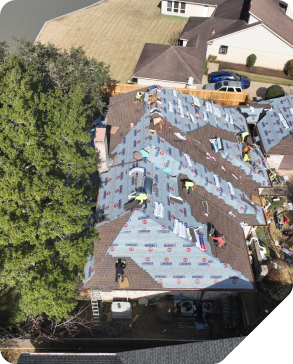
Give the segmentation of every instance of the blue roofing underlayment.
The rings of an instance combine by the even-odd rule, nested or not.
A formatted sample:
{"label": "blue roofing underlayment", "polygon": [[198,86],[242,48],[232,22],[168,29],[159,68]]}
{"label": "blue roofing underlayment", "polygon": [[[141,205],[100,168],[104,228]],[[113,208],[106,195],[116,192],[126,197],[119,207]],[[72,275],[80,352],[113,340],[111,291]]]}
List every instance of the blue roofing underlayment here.
{"label": "blue roofing underlayment", "polygon": [[[239,167],[245,171],[246,175],[251,175],[253,180],[260,183],[263,186],[269,186],[268,176],[266,171],[267,167],[261,155],[258,150],[259,149],[253,148],[250,150],[250,154],[252,165],[243,161],[242,157],[243,153],[243,150],[246,146],[241,143],[237,143],[224,140],[222,140],[223,148],[224,150],[220,152],[223,158],[224,158],[236,166]],[[255,171],[256,167],[260,169],[258,172]]]}
{"label": "blue roofing underlayment", "polygon": [[[165,288],[194,288],[199,289],[207,287],[221,289],[233,288],[250,289],[252,285],[247,278],[238,271],[234,270],[230,265],[216,258],[193,244],[188,238],[184,239],[174,234],[170,228],[168,219],[164,218],[153,219],[152,214],[134,211],[112,244],[108,251],[113,257],[119,257],[130,256],[136,263]],[[207,227],[202,225],[198,232],[207,245]],[[196,227],[201,225],[189,215],[187,221],[193,220],[192,226]]]}
{"label": "blue roofing underlayment", "polygon": [[[192,216],[189,204],[185,201],[180,204],[170,201],[170,197],[179,197],[177,175],[182,172],[190,179],[234,208],[241,214],[254,214],[260,224],[265,223],[261,207],[245,203],[242,198],[250,200],[249,196],[237,189],[201,164],[194,162],[190,157],[171,145],[159,135],[148,135],[151,109],[148,109],[113,151],[116,155],[115,166],[101,175],[97,214],[98,219],[105,215],[111,221],[127,213],[123,208],[125,203],[132,198],[134,193],[143,191],[144,179],[149,177],[153,182],[153,194],[148,196],[147,209],[134,212],[107,252],[114,257],[129,256],[165,288],[237,288],[252,288],[252,283],[239,272],[234,270],[227,264],[212,256],[208,236],[207,226],[199,222]],[[162,101],[158,107],[163,118],[184,132],[194,130],[207,124],[233,132],[237,134],[247,130],[245,118],[235,109],[212,105],[199,99],[170,90],[158,87],[158,94]],[[264,186],[268,185],[266,172],[253,173],[252,167],[241,160],[243,145],[223,140],[222,156],[234,165],[241,168],[256,181]],[[261,156],[254,150],[251,155],[254,166],[265,168]],[[198,243],[192,244],[188,231],[190,227],[195,228]],[[145,158],[141,161],[125,164],[134,160],[133,155],[135,151],[140,151]],[[137,176],[137,191],[135,191],[135,176]],[[97,125],[105,127],[105,121]],[[155,88],[149,94],[156,93]],[[178,139],[183,137],[177,134]]]}
{"label": "blue roofing underlayment", "polygon": [[[168,122],[184,132],[195,130],[206,125],[211,125],[218,128],[232,132],[237,133],[248,130],[247,127],[244,116],[234,108],[228,108],[208,102],[193,96],[182,94],[173,90],[167,89],[160,87],[161,91],[157,95],[162,99],[162,103],[158,103],[158,109],[160,109],[162,117],[168,121]],[[192,106],[191,103],[193,103],[197,106]],[[214,107],[215,114],[212,112]],[[150,93],[154,93],[153,89]]]}
{"label": "blue roofing underlayment", "polygon": [[274,99],[268,100],[266,102],[271,104],[272,109],[267,111],[266,114],[257,124],[260,135],[265,152],[269,152],[269,150],[292,132],[293,132],[293,95],[286,96]]}

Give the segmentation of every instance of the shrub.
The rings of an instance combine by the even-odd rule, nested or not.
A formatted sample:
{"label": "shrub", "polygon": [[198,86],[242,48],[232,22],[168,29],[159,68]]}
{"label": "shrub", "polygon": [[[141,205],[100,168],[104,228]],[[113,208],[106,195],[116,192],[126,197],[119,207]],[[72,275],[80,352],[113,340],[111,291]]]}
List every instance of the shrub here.
{"label": "shrub", "polygon": [[247,61],[247,67],[251,68],[253,67],[255,63],[257,58],[255,54],[250,54],[252,55],[248,56]]}
{"label": "shrub", "polygon": [[281,86],[277,85],[271,85],[266,91],[266,99],[278,98],[279,97],[285,96],[285,92]]}
{"label": "shrub", "polygon": [[215,61],[217,58],[217,56],[209,55],[208,60],[211,61]]}
{"label": "shrub", "polygon": [[204,71],[204,75],[208,75],[208,60],[206,60],[205,63]]}
{"label": "shrub", "polygon": [[287,63],[287,74],[291,75],[292,77],[293,75],[293,58],[291,61],[290,59]]}

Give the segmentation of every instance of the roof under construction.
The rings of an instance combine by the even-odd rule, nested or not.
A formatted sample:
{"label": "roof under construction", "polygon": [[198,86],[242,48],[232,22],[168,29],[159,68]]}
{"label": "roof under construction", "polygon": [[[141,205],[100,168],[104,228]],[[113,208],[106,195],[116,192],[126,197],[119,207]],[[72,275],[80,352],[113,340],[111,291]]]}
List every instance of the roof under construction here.
{"label": "roof under construction", "polygon": [[[85,284],[85,288],[95,287],[106,290],[118,289],[118,285],[115,281],[115,261],[119,256],[127,261],[126,275],[130,278],[130,289],[253,289],[253,275],[249,261],[242,227],[246,225],[261,225],[265,223],[262,208],[254,203],[251,195],[258,196],[258,187],[269,185],[266,167],[257,148],[251,153],[253,165],[244,163],[241,158],[243,146],[237,139],[235,135],[247,130],[245,118],[235,109],[220,106],[158,86],[153,86],[149,96],[156,95],[156,104],[152,107],[133,104],[134,92],[112,98],[109,109],[108,125],[114,132],[110,136],[110,151],[115,158],[114,165],[106,172],[101,174],[97,213],[100,223],[95,226],[99,232],[99,240],[95,244],[95,275]],[[148,197],[146,209],[133,209],[129,212],[124,210],[124,205],[135,196],[135,192],[146,192]],[[212,225],[224,235],[227,244],[224,248],[216,248],[208,233]],[[138,118],[124,119],[119,116],[125,115],[125,108],[143,111]],[[189,195],[181,186],[185,178],[195,182],[195,188]],[[134,160],[134,152],[141,152],[142,160]],[[213,139],[218,141],[219,151],[213,150]],[[154,126],[155,119],[160,121]]]}

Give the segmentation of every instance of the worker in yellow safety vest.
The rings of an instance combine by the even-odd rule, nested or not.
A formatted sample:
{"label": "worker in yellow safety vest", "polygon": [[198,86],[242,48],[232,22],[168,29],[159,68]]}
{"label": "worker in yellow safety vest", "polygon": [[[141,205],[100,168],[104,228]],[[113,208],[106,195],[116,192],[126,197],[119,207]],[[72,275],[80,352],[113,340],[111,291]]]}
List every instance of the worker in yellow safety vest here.
{"label": "worker in yellow safety vest", "polygon": [[190,192],[190,190],[195,188],[195,186],[194,182],[190,181],[185,181],[184,186],[187,191],[188,189],[188,195]]}
{"label": "worker in yellow safety vest", "polygon": [[249,133],[248,132],[244,132],[240,134],[241,139],[242,143],[246,143],[247,141],[247,137],[248,139]]}
{"label": "worker in yellow safety vest", "polygon": [[245,155],[244,153],[243,160],[244,162],[248,162],[248,164],[251,160],[251,158],[249,154],[250,153],[246,153]]}
{"label": "worker in yellow safety vest", "polygon": [[140,201],[139,204],[140,205],[142,205],[144,202],[144,209],[146,209],[147,205],[146,200],[147,202],[147,194],[145,193],[136,193],[135,201],[136,200]]}
{"label": "worker in yellow safety vest", "polygon": [[142,96],[145,94],[142,92],[137,92],[136,95],[135,100],[138,101],[142,101]]}

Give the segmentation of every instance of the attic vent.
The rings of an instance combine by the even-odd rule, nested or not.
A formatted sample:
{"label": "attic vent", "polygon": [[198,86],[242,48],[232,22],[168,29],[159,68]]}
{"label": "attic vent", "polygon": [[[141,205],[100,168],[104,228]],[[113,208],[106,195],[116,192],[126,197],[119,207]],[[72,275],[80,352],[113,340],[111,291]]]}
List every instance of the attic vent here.
{"label": "attic vent", "polygon": [[200,103],[199,99],[196,97],[192,96],[193,102],[197,107],[200,107],[201,106]]}
{"label": "attic vent", "polygon": [[173,230],[173,234],[174,233],[179,236],[185,238],[186,238],[186,228],[183,222],[178,221],[180,220],[175,219]]}
{"label": "attic vent", "polygon": [[287,121],[280,112],[278,115],[281,122],[282,122],[283,126],[285,129],[289,128],[289,125]]}
{"label": "attic vent", "polygon": [[190,121],[193,123],[195,123],[196,122],[194,116],[190,113],[188,113],[189,117],[190,117]]}
{"label": "attic vent", "polygon": [[208,112],[212,112],[212,107],[210,102],[206,102],[205,105]]}
{"label": "attic vent", "polygon": [[232,185],[229,181],[228,183],[228,185],[231,195],[235,196],[234,195],[234,190]]}
{"label": "attic vent", "polygon": [[220,184],[218,175],[214,175],[214,178],[215,184],[218,188],[220,186],[219,182]]}
{"label": "attic vent", "polygon": [[204,213],[207,217],[209,214],[209,203],[208,205],[207,201],[202,201],[202,204],[204,209]]}
{"label": "attic vent", "polygon": [[162,217],[163,219],[164,215],[164,205],[163,203],[159,203],[155,201],[154,216]]}

